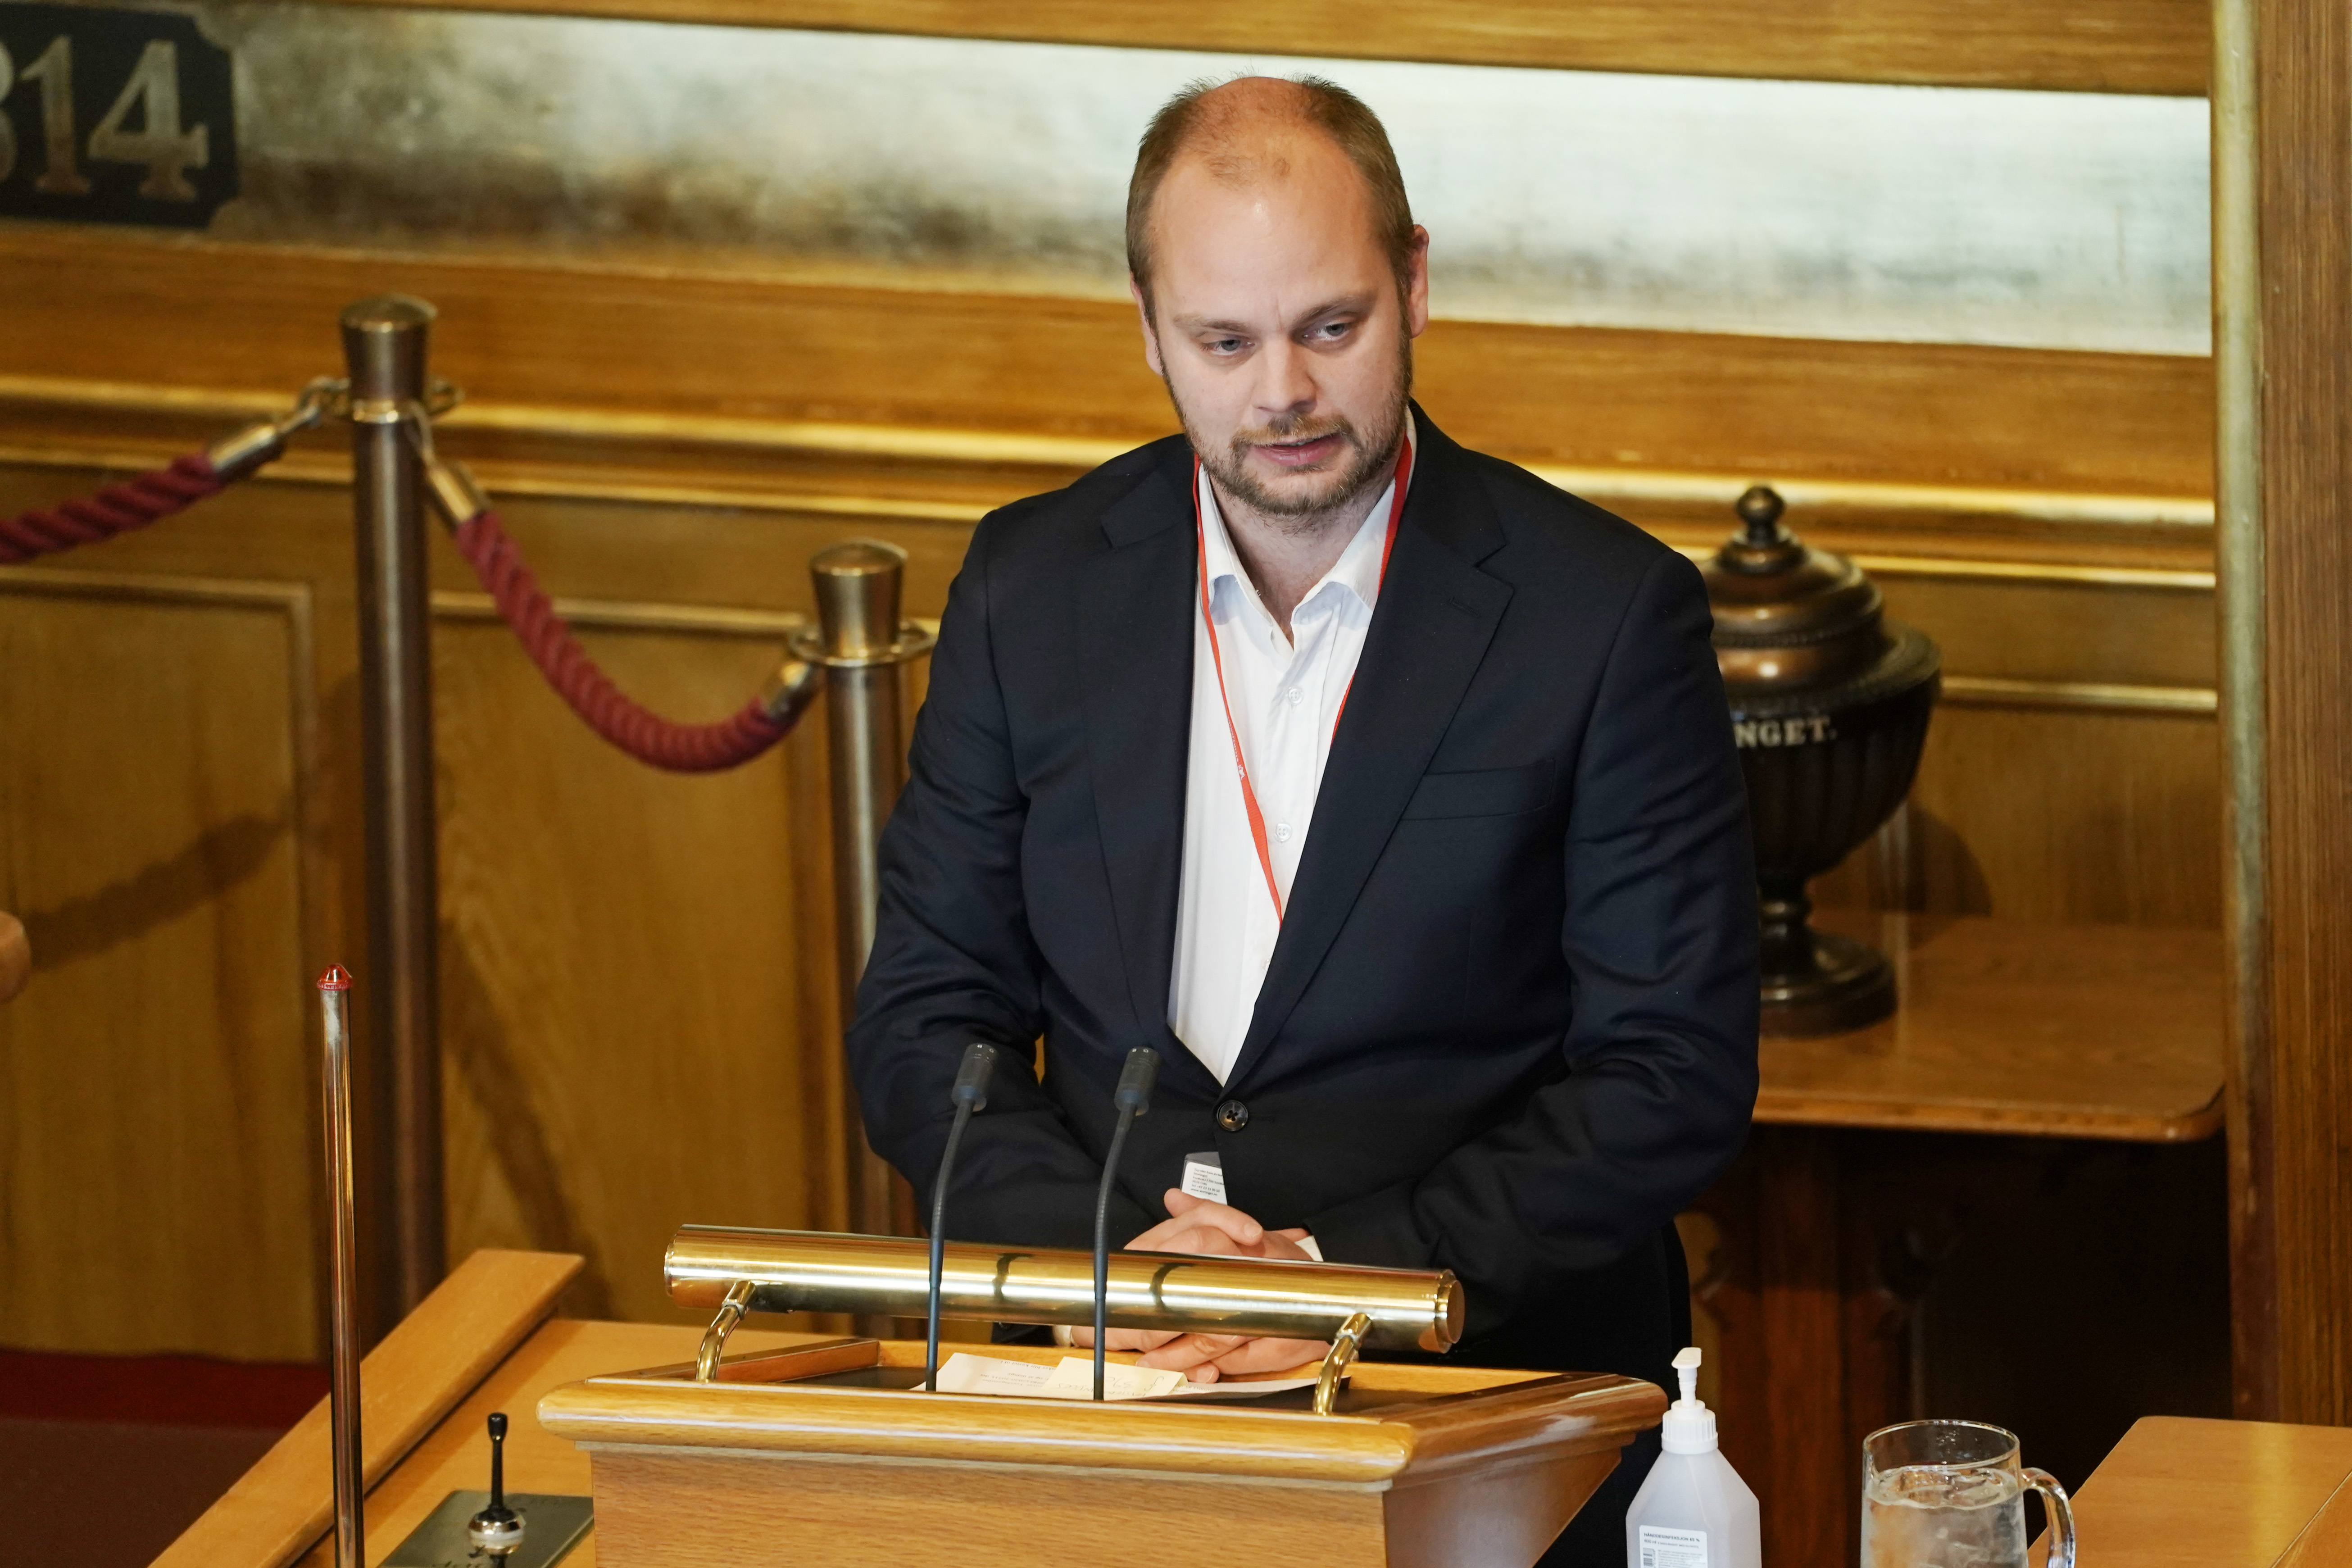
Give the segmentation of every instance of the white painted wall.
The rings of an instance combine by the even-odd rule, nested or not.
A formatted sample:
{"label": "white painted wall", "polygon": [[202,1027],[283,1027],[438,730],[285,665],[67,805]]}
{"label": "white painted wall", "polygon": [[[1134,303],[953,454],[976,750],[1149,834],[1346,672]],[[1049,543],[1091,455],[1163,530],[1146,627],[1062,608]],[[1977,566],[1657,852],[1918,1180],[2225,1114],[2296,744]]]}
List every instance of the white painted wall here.
{"label": "white painted wall", "polygon": [[1291,58],[313,5],[199,5],[198,12],[237,51],[247,195],[222,215],[215,232],[250,237],[580,250],[692,266],[887,266],[992,278],[1023,288],[1122,296],[1121,211],[1134,142],[1153,108],[1187,79],[1253,69],[1324,74],[1362,94],[1390,125],[1417,213],[1431,233],[1439,312],[1489,320],[2200,354],[2209,351],[2206,110],[2203,100],[1723,79]]}

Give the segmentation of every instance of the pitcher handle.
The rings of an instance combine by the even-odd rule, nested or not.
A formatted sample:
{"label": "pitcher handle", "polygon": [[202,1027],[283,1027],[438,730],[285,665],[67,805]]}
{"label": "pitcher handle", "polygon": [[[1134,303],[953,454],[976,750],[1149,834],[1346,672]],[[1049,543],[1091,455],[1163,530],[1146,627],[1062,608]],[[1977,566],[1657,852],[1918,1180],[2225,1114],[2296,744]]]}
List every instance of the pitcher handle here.
{"label": "pitcher handle", "polygon": [[2028,1486],[2043,1496],[2048,1518],[2049,1543],[2044,1568],[2074,1568],[2075,1532],[2068,1493],[2053,1476],[2044,1470],[2029,1467],[2021,1469],[2021,1478]]}

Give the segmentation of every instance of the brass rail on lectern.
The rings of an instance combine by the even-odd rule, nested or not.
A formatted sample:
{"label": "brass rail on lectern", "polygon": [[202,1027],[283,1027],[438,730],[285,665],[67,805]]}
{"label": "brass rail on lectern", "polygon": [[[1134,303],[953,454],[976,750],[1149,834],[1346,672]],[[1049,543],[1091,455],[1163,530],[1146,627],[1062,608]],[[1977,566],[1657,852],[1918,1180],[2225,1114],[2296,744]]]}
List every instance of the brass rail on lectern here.
{"label": "brass rail on lectern", "polygon": [[[1109,1255],[1108,1321],[1110,1327],[1337,1341],[1358,1316],[1367,1321],[1350,1340],[1363,1348],[1444,1352],[1459,1340],[1465,1310],[1464,1289],[1452,1273],[1235,1258],[1124,1251]],[[666,1287],[675,1303],[719,1312],[703,1346],[702,1364],[715,1369],[719,1347],[745,1311],[809,1311],[918,1317],[927,1310],[929,1256],[923,1239],[689,1226],[678,1229],[665,1257]],[[945,1248],[940,1315],[947,1318],[1090,1327],[1094,1297],[1092,1256],[1080,1250],[1027,1249],[950,1242]]]}

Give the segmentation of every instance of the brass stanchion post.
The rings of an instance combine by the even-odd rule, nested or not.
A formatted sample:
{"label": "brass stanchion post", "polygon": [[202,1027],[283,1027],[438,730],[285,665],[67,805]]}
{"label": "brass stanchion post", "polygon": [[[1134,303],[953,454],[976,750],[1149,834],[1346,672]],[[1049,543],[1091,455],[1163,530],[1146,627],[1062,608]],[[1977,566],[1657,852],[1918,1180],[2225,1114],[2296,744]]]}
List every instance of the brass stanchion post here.
{"label": "brass stanchion post", "polygon": [[[904,784],[905,766],[898,663],[903,552],[881,542],[854,542],[827,548],[811,561],[826,681],[838,985],[844,1026],[854,1015],[856,991],[873,943],[878,895],[877,852],[881,829]],[[856,1089],[845,1087],[845,1145],[850,1156],[850,1222],[852,1230],[884,1235],[894,1229],[889,1169],[866,1143]]]}
{"label": "brass stanchion post", "polygon": [[341,316],[352,416],[368,881],[371,1048],[386,1112],[376,1124],[380,1144],[388,1144],[388,1183],[373,1183],[389,1209],[391,1311],[379,1300],[374,1316],[379,1332],[413,1307],[439,1281],[445,1269],[436,971],[437,915],[428,601],[420,464],[403,422],[421,416],[426,394],[426,335],[436,312],[423,300],[387,295],[354,303]]}

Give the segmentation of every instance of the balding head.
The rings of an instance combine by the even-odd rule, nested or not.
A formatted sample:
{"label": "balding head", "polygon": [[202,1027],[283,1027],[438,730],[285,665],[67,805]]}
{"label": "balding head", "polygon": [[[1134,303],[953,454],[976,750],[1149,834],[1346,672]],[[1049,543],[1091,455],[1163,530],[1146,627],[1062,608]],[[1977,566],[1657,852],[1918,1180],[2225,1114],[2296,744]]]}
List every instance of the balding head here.
{"label": "balding head", "polygon": [[1221,85],[1201,80],[1176,95],[1155,116],[1140,142],[1127,206],[1126,238],[1129,269],[1147,313],[1151,310],[1155,200],[1169,174],[1181,164],[1193,165],[1221,184],[1241,188],[1290,180],[1323,162],[1326,150],[1336,148],[1361,177],[1373,235],[1403,287],[1416,249],[1413,221],[1392,149],[1377,117],[1353,93],[1313,76],[1288,80],[1247,76]]}

